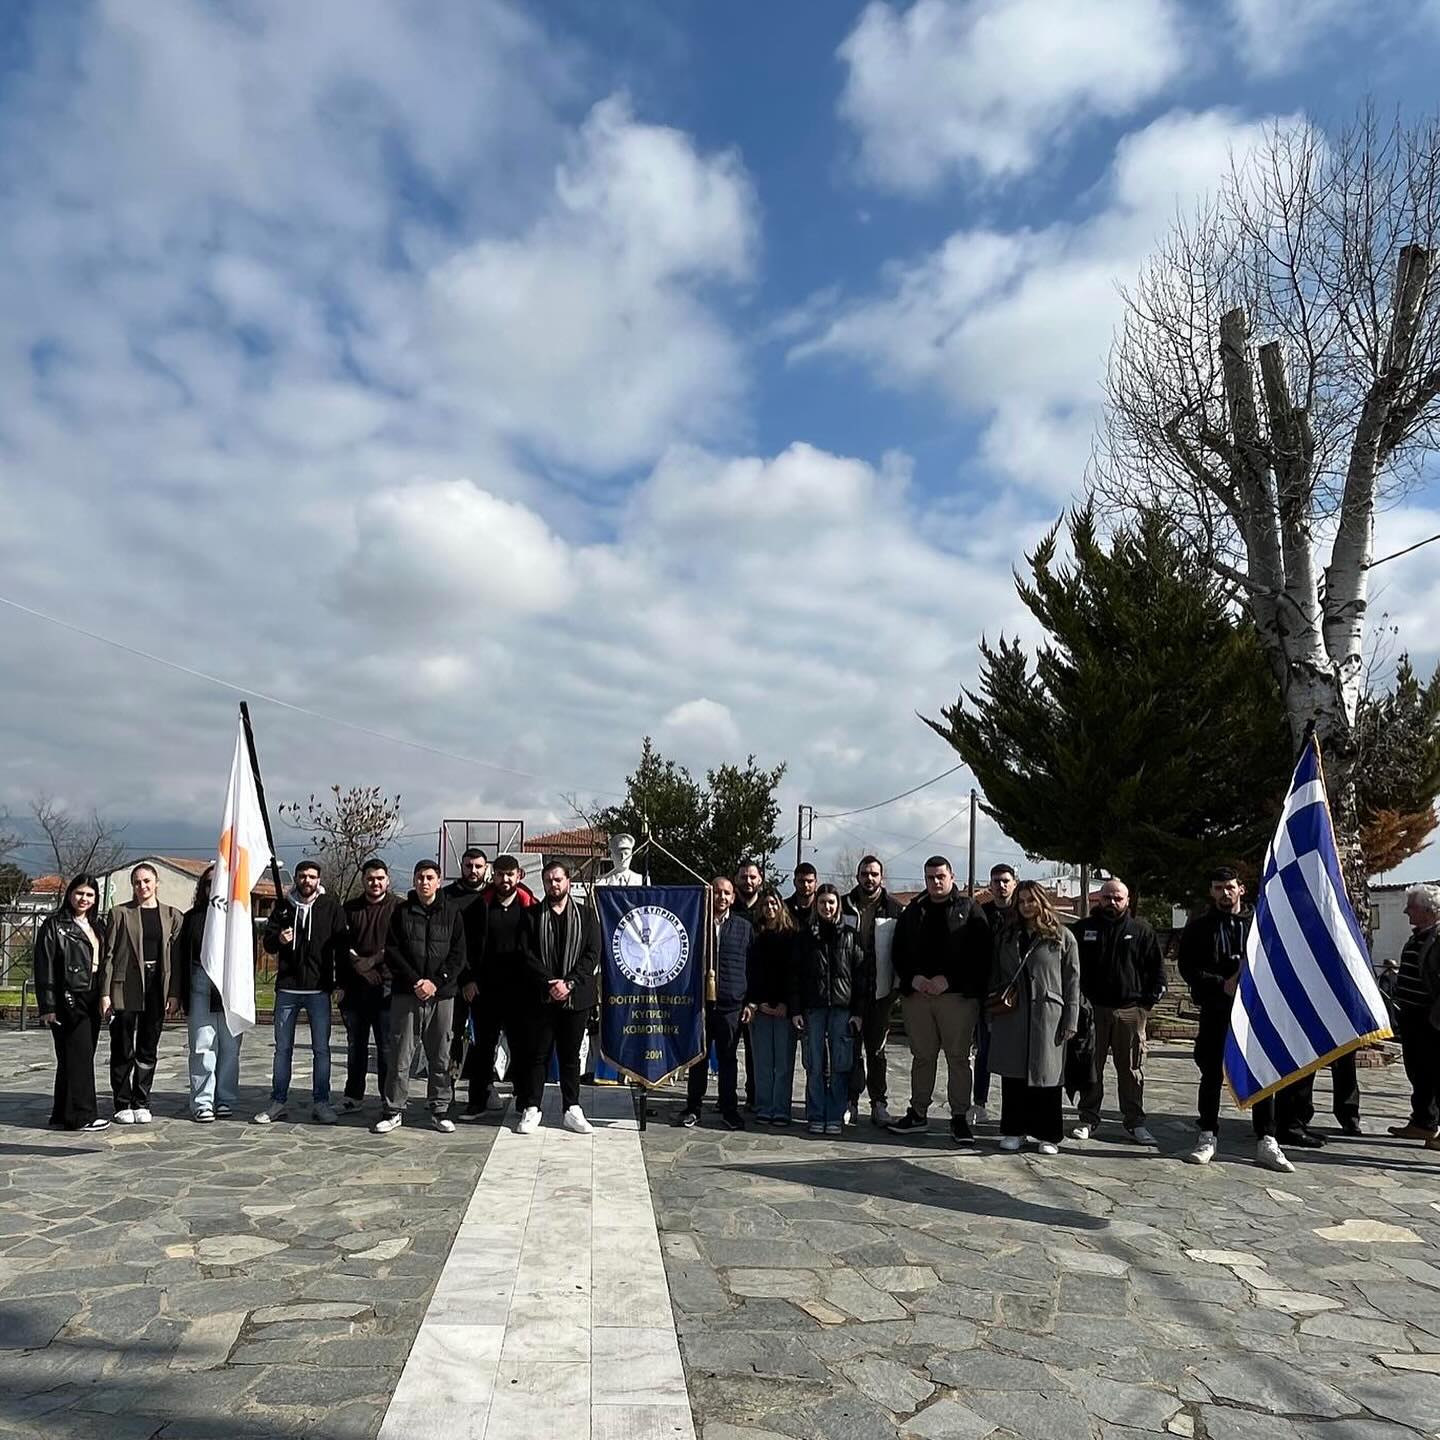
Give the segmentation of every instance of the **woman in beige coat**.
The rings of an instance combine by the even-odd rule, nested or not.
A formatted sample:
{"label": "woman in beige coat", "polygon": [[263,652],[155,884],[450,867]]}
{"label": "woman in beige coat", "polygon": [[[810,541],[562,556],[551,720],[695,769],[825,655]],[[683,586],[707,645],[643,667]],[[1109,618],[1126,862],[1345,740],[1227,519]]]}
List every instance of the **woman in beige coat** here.
{"label": "woman in beige coat", "polygon": [[147,1124],[151,1122],[150,1095],[158,1054],[158,1045],[165,1018],[179,1014],[179,969],[175,961],[182,912],[157,900],[158,875],[151,865],[141,862],[131,872],[133,900],[114,907],[107,918],[107,930],[99,980],[101,1016],[109,1021],[111,1040],[111,1078],[116,1124]]}

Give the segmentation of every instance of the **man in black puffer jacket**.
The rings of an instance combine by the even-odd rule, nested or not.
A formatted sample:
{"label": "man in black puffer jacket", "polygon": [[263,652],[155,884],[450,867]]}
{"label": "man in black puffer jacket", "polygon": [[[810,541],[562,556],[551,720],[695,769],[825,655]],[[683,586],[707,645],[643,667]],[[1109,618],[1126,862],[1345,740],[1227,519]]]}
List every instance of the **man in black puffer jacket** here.
{"label": "man in black puffer jacket", "polygon": [[896,923],[893,959],[912,1056],[910,1102],[905,1115],[887,1126],[893,1133],[925,1132],[940,1052],[945,1051],[951,1137],[960,1146],[975,1144],[967,1119],[972,1093],[971,1047],[981,1006],[988,992],[993,954],[990,928],[983,911],[957,887],[948,858],[934,855],[924,863],[926,893],[909,904]]}
{"label": "man in black puffer jacket", "polygon": [[1163,955],[1154,928],[1129,911],[1129,888],[1116,876],[1102,884],[1099,904],[1089,916],[1073,925],[1079,948],[1082,992],[1093,1008],[1095,1032],[1095,1082],[1079,1099],[1079,1123],[1072,1132],[1074,1139],[1087,1140],[1099,1127],[1104,1096],[1104,1070],[1107,1054],[1114,1061],[1122,1120],[1129,1139],[1152,1148],[1158,1143],[1145,1124],[1143,1067],[1147,1043],[1146,1029],[1149,1015],[1165,991]]}
{"label": "man in black puffer jacket", "polygon": [[386,948],[386,964],[392,977],[391,1045],[382,1117],[372,1127],[372,1133],[387,1134],[400,1126],[408,1096],[411,1063],[417,1045],[424,1044],[427,1062],[427,1103],[433,1127],[447,1134],[456,1128],[448,1115],[452,1097],[449,1058],[454,999],[466,962],[464,919],[457,907],[441,893],[441,874],[435,862],[423,861],[414,868],[414,888],[392,914]]}

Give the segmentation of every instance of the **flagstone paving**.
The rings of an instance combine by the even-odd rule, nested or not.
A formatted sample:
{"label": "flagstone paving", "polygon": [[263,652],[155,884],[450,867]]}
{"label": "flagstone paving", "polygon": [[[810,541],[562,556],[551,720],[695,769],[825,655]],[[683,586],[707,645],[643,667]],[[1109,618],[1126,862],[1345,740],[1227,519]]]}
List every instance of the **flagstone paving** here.
{"label": "flagstone paving", "polygon": [[[0,1436],[246,1440],[281,1436],[368,1437],[376,1434],[495,1134],[499,1118],[445,1137],[420,1125],[376,1138],[357,1116],[329,1129],[309,1122],[309,1104],[291,1107],[294,1120],[263,1128],[245,1122],[267,1100],[271,1047],[263,1030],[247,1038],[243,1054],[241,1118],[201,1127],[183,1117],[183,1032],[170,1029],[163,1038],[153,1125],[83,1137],[46,1128],[54,1054],[45,1034],[0,1034]],[[298,1048],[292,1098],[309,1095],[308,1053]]]}
{"label": "flagstone paving", "polygon": [[[680,1131],[653,1122],[643,1141],[695,1419],[701,1440],[772,1440],[820,1436],[841,1440],[1129,1440],[1165,1434],[1212,1440],[1392,1440],[1440,1433],[1440,1154],[1378,1135],[1351,1141],[1333,1133],[1325,1151],[1293,1154],[1295,1174],[1278,1176],[1252,1166],[1248,1119],[1226,1116],[1220,1159],[1204,1170],[1175,1158],[1193,1142],[1194,1066],[1182,1047],[1154,1048],[1146,1097],[1162,1154],[1103,1137],[1053,1157],[999,1155],[991,1126],[974,1155],[957,1151],[937,1120],[922,1143],[883,1135],[865,1121],[841,1141],[765,1129]],[[1404,1117],[1406,1089],[1399,1065],[1361,1071],[1367,1126],[1375,1132]],[[908,1064],[892,1062],[892,1094],[903,1104]],[[1316,1102],[1329,1105],[1328,1080],[1321,1078]]]}
{"label": "flagstone paving", "polygon": [[[702,1439],[1125,1440],[1164,1434],[1207,1440],[1396,1440],[1440,1431],[1440,1156],[1378,1135],[1298,1156],[1295,1175],[1275,1176],[1249,1165],[1248,1121],[1227,1115],[1221,1158],[1207,1170],[1102,1138],[1053,1158],[1000,1156],[986,1133],[977,1155],[957,1152],[939,1128],[919,1144],[862,1127],[837,1142],[790,1131],[672,1130],[662,1101],[641,1140],[696,1434]],[[0,1435],[60,1437],[374,1436],[379,1430],[492,1145],[495,1122],[446,1137],[416,1126],[379,1139],[359,1123],[195,1126],[181,1117],[181,1036],[166,1033],[153,1127],[82,1138],[45,1129],[52,1061],[45,1035],[0,1035]],[[1150,1057],[1150,1122],[1170,1153],[1189,1142],[1195,1070],[1181,1047],[1157,1047]],[[1397,1067],[1362,1071],[1367,1126],[1377,1132],[1404,1113],[1404,1079]],[[617,1281],[616,1333],[661,1328],[653,1284],[640,1301]],[[244,1109],[263,1104],[270,1050],[263,1032],[246,1043]],[[904,1048],[895,1057],[897,1100],[906,1092]],[[644,1355],[616,1356],[642,1384]],[[547,1394],[556,1405],[576,1358]],[[309,1082],[298,1051],[296,1093]]]}

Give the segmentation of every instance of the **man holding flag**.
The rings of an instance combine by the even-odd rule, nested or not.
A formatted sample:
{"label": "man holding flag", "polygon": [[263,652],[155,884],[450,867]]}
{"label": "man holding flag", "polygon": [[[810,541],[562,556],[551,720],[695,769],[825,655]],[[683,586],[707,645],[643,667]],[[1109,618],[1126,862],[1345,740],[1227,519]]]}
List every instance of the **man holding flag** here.
{"label": "man holding flag", "polygon": [[1236,990],[1225,1049],[1225,1069],[1237,1104],[1247,1109],[1340,1056],[1391,1034],[1386,1008],[1375,981],[1365,941],[1344,888],[1325,789],[1318,742],[1311,735],[1300,757],[1274,838],[1268,850]]}

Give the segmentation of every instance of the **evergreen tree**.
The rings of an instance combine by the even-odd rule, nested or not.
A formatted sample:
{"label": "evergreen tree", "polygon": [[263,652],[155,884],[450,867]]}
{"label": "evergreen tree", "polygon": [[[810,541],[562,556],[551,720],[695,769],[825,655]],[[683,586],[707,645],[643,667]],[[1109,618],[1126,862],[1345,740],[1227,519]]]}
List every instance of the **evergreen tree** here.
{"label": "evergreen tree", "polygon": [[646,735],[637,771],[627,777],[625,801],[588,816],[591,824],[609,834],[628,832],[640,840],[648,833],[676,858],[675,862],[654,846],[642,861],[656,884],[695,883],[687,866],[708,879],[716,874],[732,875],[742,858],[766,856],[781,843],[774,829],[780,812],[774,793],[787,767],[782,763],[770,770],[760,768],[751,754],[743,767],[728,763],[707,771],[703,786],[682,765],[661,755]]}
{"label": "evergreen tree", "polygon": [[1356,726],[1358,750],[1356,772],[1357,795],[1361,821],[1361,844],[1369,875],[1388,871],[1423,848],[1437,823],[1435,800],[1440,791],[1440,668],[1425,685],[1418,680],[1406,654],[1397,663],[1394,687],[1387,693],[1366,693],[1360,701]]}
{"label": "evergreen tree", "polygon": [[1016,580],[1019,596],[1047,633],[1032,660],[1020,639],[981,642],[982,665],[977,690],[965,691],[930,724],[962,757],[982,787],[986,812],[1030,854],[1105,866],[1145,897],[1179,900],[1198,892],[1211,865],[1238,861],[1258,868],[1293,762],[1280,694],[1251,623],[1237,620],[1225,587],[1182,547],[1164,517],[1148,512],[1105,542],[1088,507],[1070,516],[1071,563],[1057,563],[1058,522],[1027,560],[1031,578]]}

